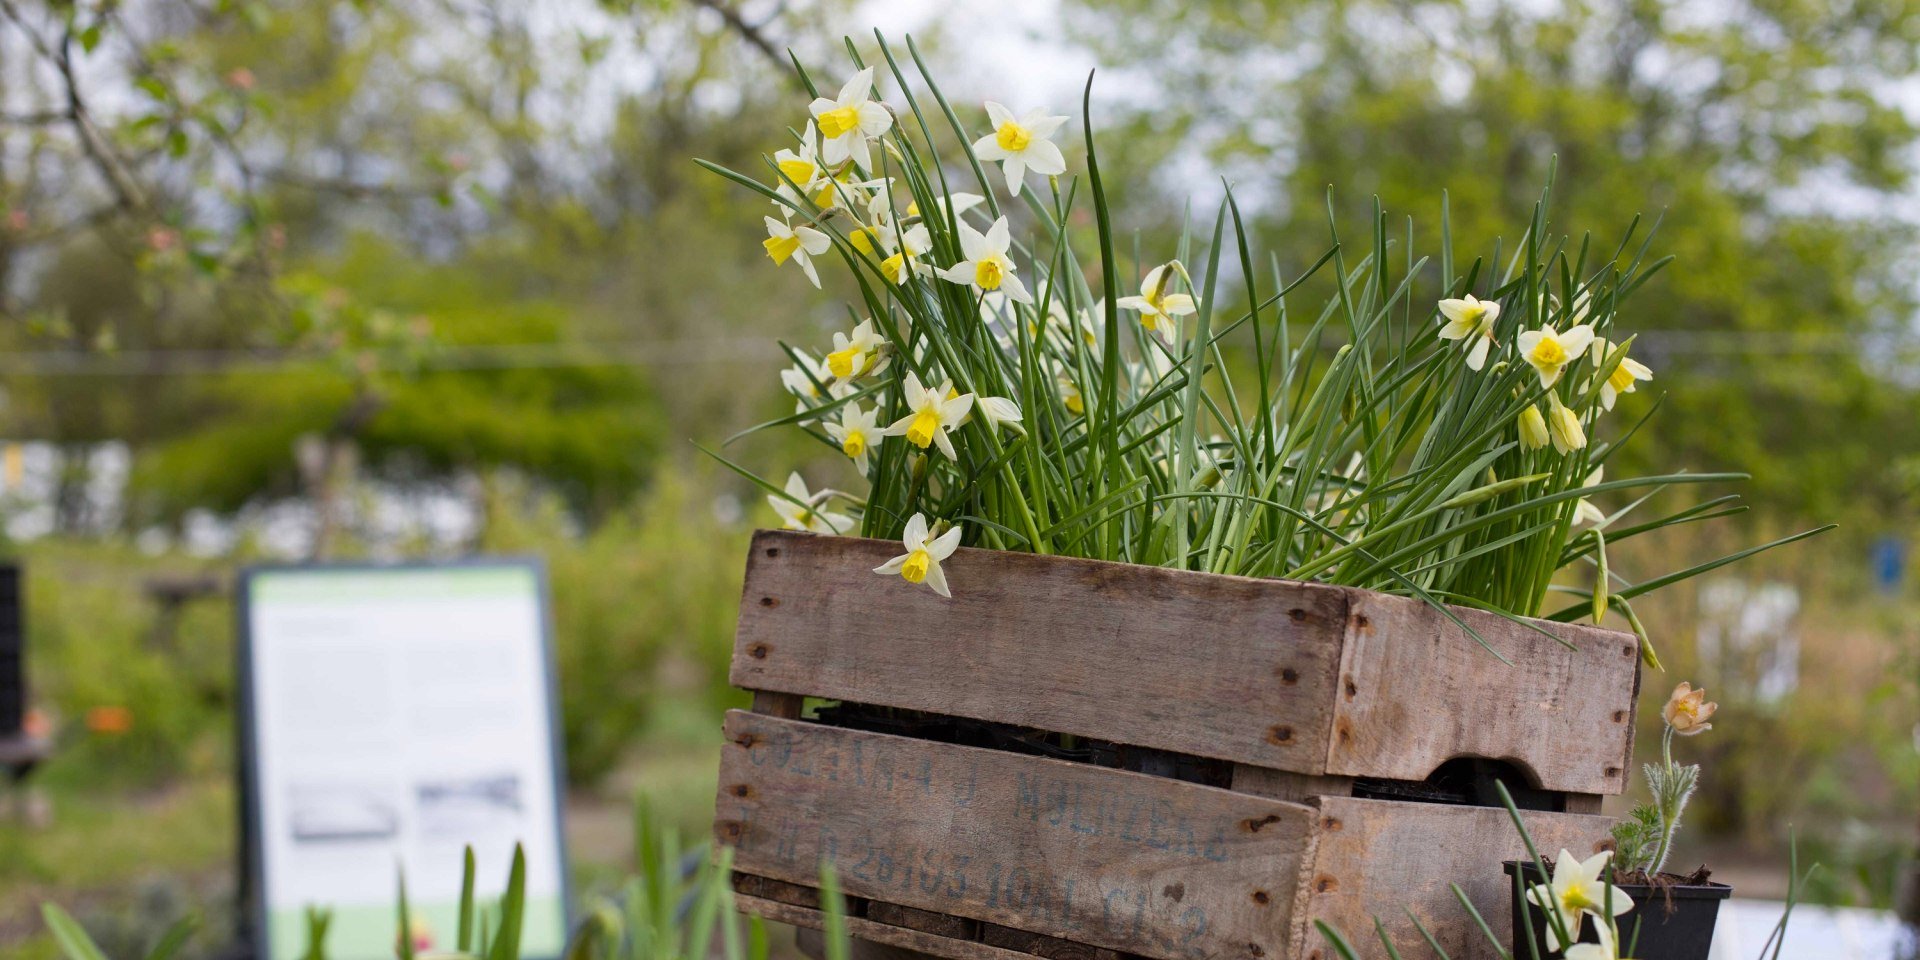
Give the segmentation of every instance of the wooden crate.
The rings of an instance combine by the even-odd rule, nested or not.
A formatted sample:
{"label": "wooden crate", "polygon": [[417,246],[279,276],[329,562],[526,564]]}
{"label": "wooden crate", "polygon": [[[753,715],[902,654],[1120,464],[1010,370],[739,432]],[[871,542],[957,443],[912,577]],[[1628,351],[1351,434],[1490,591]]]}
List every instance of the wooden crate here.
{"label": "wooden crate", "polygon": [[[1328,955],[1311,922],[1323,919],[1357,938],[1379,917],[1416,956],[1411,910],[1456,958],[1487,955],[1447,885],[1459,881],[1496,931],[1509,910],[1500,862],[1522,852],[1504,809],[1407,801],[1465,758],[1501,761],[1506,778],[1527,789],[1529,826],[1540,846],[1589,853],[1605,840],[1610,821],[1596,815],[1600,797],[1624,788],[1638,675],[1633,637],[1576,625],[1540,624],[1552,637],[1488,614],[1459,612],[1513,663],[1504,665],[1437,612],[1414,601],[1344,588],[963,548],[945,563],[956,594],[951,601],[870,572],[899,550],[890,542],[762,531],[748,561],[731,681],[756,693],[755,711],[728,714],[715,825],[717,840],[736,848],[737,887],[745,909],[802,926],[818,925],[818,864],[833,860],[848,894],[855,937],[958,960],[992,957],[1319,958]],[[1064,759],[1037,755],[1024,738],[962,746],[915,726],[904,733],[845,728],[802,717],[803,696],[887,708],[997,731],[1062,733],[1102,748]]]}

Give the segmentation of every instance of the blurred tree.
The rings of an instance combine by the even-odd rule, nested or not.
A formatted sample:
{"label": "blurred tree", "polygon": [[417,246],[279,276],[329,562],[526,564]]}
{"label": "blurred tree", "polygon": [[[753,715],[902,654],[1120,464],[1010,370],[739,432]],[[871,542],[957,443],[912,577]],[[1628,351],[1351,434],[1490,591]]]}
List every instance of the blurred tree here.
{"label": "blurred tree", "polygon": [[1657,372],[1656,386],[1622,404],[1628,418],[1671,389],[1657,428],[1661,443],[1637,448],[1663,465],[1752,469],[1751,496],[1805,516],[1867,520],[1868,529],[1914,511],[1885,453],[1920,446],[1914,407],[1914,222],[1899,212],[1912,184],[1916,126],[1894,100],[1920,69],[1920,3],[1909,0],[1854,4],[1692,3],[1634,0],[1559,3],[1408,3],[1386,0],[1254,5],[1218,0],[1126,0],[1073,11],[1063,20],[1121,71],[1106,84],[1128,91],[1131,108],[1104,129],[1113,143],[1102,162],[1130,184],[1134,210],[1159,202],[1166,222],[1197,184],[1185,175],[1199,163],[1228,170],[1282,264],[1302,265],[1323,249],[1328,187],[1343,214],[1371,215],[1370,196],[1428,232],[1414,244],[1421,254],[1433,250],[1443,189],[1449,195],[1457,251],[1484,251],[1495,236],[1519,240],[1552,158],[1558,157],[1554,219],[1610,250],[1635,212],[1661,219],[1653,251],[1678,260],[1632,300],[1628,327],[1646,332],[1635,349]]}
{"label": "blurred tree", "polygon": [[735,388],[736,370],[772,368],[778,353],[744,331],[788,330],[821,314],[765,308],[791,299],[795,278],[746,267],[756,258],[759,205],[696,169],[694,154],[750,168],[797,91],[780,47],[822,48],[832,3],[748,13],[722,2],[577,2],[553,12],[507,2],[389,4],[264,2],[33,5],[7,0],[0,7],[0,321],[0,349],[10,350],[11,434],[60,440],[78,451],[101,439],[129,439],[137,450],[132,523],[174,522],[195,506],[229,513],[270,498],[305,494],[316,507],[316,549],[324,551],[355,477],[436,483],[507,465],[550,484],[589,518],[632,496],[668,438],[762,415],[777,394]]}

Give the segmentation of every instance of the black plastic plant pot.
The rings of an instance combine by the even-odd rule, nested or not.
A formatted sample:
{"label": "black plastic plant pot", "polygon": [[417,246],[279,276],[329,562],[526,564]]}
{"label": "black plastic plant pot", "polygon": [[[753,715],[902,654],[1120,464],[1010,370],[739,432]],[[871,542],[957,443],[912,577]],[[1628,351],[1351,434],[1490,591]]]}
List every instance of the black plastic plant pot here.
{"label": "black plastic plant pot", "polygon": [[[1622,883],[1616,888],[1633,899],[1634,909],[1615,920],[1621,937],[1621,955],[1641,960],[1707,960],[1720,904],[1732,894],[1732,886],[1709,882],[1700,885],[1679,883],[1658,887]],[[1535,955],[1526,948],[1529,918],[1537,956],[1543,960],[1561,957],[1562,953],[1548,951],[1546,941],[1547,921],[1545,912],[1525,900],[1517,887],[1513,895],[1512,947],[1515,960],[1530,960]],[[1526,888],[1546,881],[1535,864],[1527,861],[1506,861],[1503,870],[1510,879],[1525,869]],[[1597,942],[1599,937],[1594,919],[1584,918],[1578,941]]]}

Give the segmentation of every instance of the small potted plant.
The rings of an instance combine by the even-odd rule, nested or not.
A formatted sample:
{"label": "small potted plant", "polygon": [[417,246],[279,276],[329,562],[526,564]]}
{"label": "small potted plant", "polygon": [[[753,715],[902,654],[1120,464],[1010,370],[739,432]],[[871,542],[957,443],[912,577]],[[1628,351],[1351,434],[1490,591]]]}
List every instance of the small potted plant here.
{"label": "small potted plant", "polygon": [[1681,818],[1698,781],[1700,765],[1675,763],[1672,750],[1674,736],[1694,736],[1709,730],[1718,703],[1705,701],[1705,691],[1679,682],[1661,712],[1664,724],[1660,760],[1643,766],[1651,800],[1638,806],[1612,832],[1615,850],[1580,861],[1564,849],[1547,877],[1541,877],[1539,865],[1520,860],[1506,864],[1508,876],[1525,876],[1526,883],[1515,883],[1514,922],[1515,956],[1528,956],[1522,945],[1532,940],[1534,958],[1564,956],[1569,960],[1614,960],[1627,954],[1639,960],[1705,960],[1709,952],[1719,904],[1733,892],[1729,885],[1711,882],[1705,866],[1686,875],[1664,872]]}

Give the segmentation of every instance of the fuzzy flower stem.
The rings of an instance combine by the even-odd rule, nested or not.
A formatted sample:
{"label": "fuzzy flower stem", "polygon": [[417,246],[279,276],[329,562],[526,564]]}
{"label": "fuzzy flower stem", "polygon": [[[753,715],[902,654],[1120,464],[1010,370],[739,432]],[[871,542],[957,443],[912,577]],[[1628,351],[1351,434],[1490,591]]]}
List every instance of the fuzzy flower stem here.
{"label": "fuzzy flower stem", "polygon": [[[1660,873],[1669,855],[1673,838],[1677,831],[1681,811],[1677,807],[1684,804],[1684,797],[1676,801],[1666,796],[1656,796],[1661,822],[1661,837],[1648,872],[1649,880]],[[1662,761],[1665,772],[1664,782],[1671,783],[1679,774],[1671,756],[1671,749],[1674,733],[1673,726],[1665,727],[1662,744]],[[1673,809],[1668,807],[1673,802]]]}

